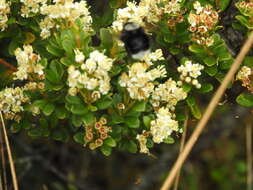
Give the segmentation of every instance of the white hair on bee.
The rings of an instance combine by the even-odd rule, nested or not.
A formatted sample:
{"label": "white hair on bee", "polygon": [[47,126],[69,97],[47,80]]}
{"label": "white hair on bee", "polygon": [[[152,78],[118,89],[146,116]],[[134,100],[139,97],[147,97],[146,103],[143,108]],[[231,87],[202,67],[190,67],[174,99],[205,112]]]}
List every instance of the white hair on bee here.
{"label": "white hair on bee", "polygon": [[145,56],[151,52],[149,48],[148,50],[141,51],[135,54],[132,54],[132,58],[135,59],[139,59],[140,60],[144,58]]}
{"label": "white hair on bee", "polygon": [[132,31],[140,28],[140,25],[139,25],[135,23],[127,23],[124,27],[125,30],[128,31]]}

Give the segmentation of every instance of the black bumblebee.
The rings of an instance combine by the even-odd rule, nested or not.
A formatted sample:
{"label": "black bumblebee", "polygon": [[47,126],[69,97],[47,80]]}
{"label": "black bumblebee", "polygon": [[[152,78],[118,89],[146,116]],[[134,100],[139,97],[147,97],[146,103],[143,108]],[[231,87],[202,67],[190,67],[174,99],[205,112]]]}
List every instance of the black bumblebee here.
{"label": "black bumblebee", "polygon": [[142,59],[145,55],[146,54],[150,52],[150,41],[148,36],[145,32],[143,28],[137,24],[132,22],[127,22],[129,23],[124,24],[123,31],[120,39],[124,42],[127,52],[135,59]]}

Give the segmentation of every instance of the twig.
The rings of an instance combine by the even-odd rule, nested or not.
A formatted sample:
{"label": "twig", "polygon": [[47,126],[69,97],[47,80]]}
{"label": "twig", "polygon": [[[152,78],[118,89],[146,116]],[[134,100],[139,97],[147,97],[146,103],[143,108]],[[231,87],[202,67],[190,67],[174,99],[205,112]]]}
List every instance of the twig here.
{"label": "twig", "polygon": [[169,174],[161,188],[161,190],[167,190],[170,188],[177,173],[182,166],[183,164],[190,152],[206,125],[217,105],[222,96],[231,80],[238,69],[244,58],[248,52],[253,42],[253,33],[252,31],[248,39],[243,46],[239,54],[236,58],[228,73],[226,75],[220,86],[213,97],[208,106],[200,121],[198,123],[193,133],[187,142],[185,147],[173,166]]}
{"label": "twig", "polygon": [[10,146],[7,134],[5,125],[2,113],[2,111],[0,111],[1,122],[2,124],[3,132],[6,145],[8,157],[9,158],[11,173],[13,181],[14,189],[14,190],[18,190],[18,185],[15,169],[13,160]]}
{"label": "twig", "polygon": [[4,65],[4,66],[9,68],[11,70],[15,72],[16,70],[17,72],[17,68],[15,67],[14,66],[3,59],[0,58],[0,64]]}
{"label": "twig", "polygon": [[[185,116],[186,114],[186,116],[183,127],[184,132],[183,133],[181,140],[180,148],[179,153],[179,157],[180,155],[180,154],[183,150],[185,143],[187,131],[188,120],[189,118],[189,113],[187,109]],[[177,190],[178,188],[179,181],[180,177],[180,174],[181,170],[179,170],[176,177],[174,188],[174,190]]]}
{"label": "twig", "polygon": [[247,159],[247,188],[248,190],[252,190],[252,176],[253,178],[252,173],[252,127],[251,120],[249,120],[246,124],[246,143]]}
{"label": "twig", "polygon": [[3,176],[2,180],[3,179],[2,181],[3,183],[3,189],[6,190],[7,190],[7,182],[6,167],[5,154],[4,150],[5,152],[4,147],[4,143],[2,131],[0,131],[0,145],[1,157],[1,161],[3,173],[2,172]]}

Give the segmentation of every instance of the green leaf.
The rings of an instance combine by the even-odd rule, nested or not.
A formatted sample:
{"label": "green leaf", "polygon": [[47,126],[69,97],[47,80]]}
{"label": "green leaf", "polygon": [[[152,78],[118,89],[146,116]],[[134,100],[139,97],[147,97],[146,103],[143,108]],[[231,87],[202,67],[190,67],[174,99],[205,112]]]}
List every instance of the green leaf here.
{"label": "green leaf", "polygon": [[115,113],[114,112],[111,116],[111,123],[114,124],[119,124],[124,122],[124,118],[121,116]]}
{"label": "green leaf", "polygon": [[84,137],[85,136],[83,131],[79,131],[81,132],[77,132],[73,137],[74,141],[80,144],[85,144]]}
{"label": "green leaf", "polygon": [[136,153],[138,149],[137,146],[137,144],[132,140],[128,141],[127,142],[127,150],[131,153]]}
{"label": "green leaf", "polygon": [[236,102],[241,105],[247,107],[252,107],[253,105],[253,94],[246,93],[242,93],[236,98]]}
{"label": "green leaf", "polygon": [[195,98],[193,96],[189,96],[186,100],[187,104],[189,107],[193,116],[197,119],[200,119],[202,115],[198,105],[197,104]]}
{"label": "green leaf", "polygon": [[40,100],[35,100],[33,104],[35,106],[41,108],[39,109],[43,109],[47,103],[47,101],[42,99]]}
{"label": "green leaf", "polygon": [[116,145],[117,145],[115,140],[113,138],[109,137],[108,138],[104,140],[104,144],[110,147],[116,147]]}
{"label": "green leaf", "polygon": [[20,123],[16,123],[16,122],[12,124],[11,127],[11,131],[12,133],[16,133],[20,131],[22,126]]}
{"label": "green leaf", "polygon": [[54,84],[55,83],[59,83],[60,81],[58,77],[54,71],[52,70],[47,69],[45,70],[46,78],[46,79],[50,81],[50,82]]}
{"label": "green leaf", "polygon": [[154,142],[149,138],[147,138],[147,143],[146,144],[147,148],[152,148],[154,146]]}
{"label": "green leaf", "polygon": [[46,48],[49,53],[53,55],[58,57],[62,57],[64,55],[64,51],[63,50],[51,45],[48,45]]}
{"label": "green leaf", "polygon": [[106,156],[109,156],[111,154],[112,150],[113,149],[109,146],[104,145],[100,147],[101,152]]}
{"label": "green leaf", "polygon": [[206,65],[208,66],[212,66],[217,64],[217,60],[213,57],[205,57],[207,58],[203,58],[205,59],[203,60]]}
{"label": "green leaf", "polygon": [[126,125],[130,128],[139,128],[140,124],[140,121],[138,117],[130,116],[126,117],[125,116],[125,121]]}
{"label": "green leaf", "polygon": [[188,96],[186,100],[186,101],[188,105],[188,106],[192,106],[196,105],[196,101],[194,97],[192,96]]}
{"label": "green leaf", "polygon": [[66,39],[62,41],[62,46],[65,51],[69,54],[71,54],[69,55],[73,54],[73,50],[76,48],[76,44],[75,41],[67,39]]}
{"label": "green leaf", "polygon": [[253,29],[253,25],[251,22],[250,24],[249,18],[241,15],[235,16],[235,17],[238,21],[239,19],[239,22],[243,25],[247,27],[247,28],[252,30]]}
{"label": "green leaf", "polygon": [[203,47],[199,45],[195,44],[191,45],[190,44],[189,49],[190,51],[195,53],[198,54],[205,54],[205,51]]}
{"label": "green leaf", "polygon": [[35,138],[41,137],[43,133],[41,128],[33,128],[29,130],[27,134],[28,134],[28,136]]}
{"label": "green leaf", "polygon": [[146,108],[147,101],[137,101],[133,106],[131,109],[131,111],[138,112],[143,112],[147,109]]}
{"label": "green leaf", "polygon": [[82,117],[78,115],[74,115],[74,113],[71,118],[71,120],[72,124],[76,127],[80,127],[82,124]]}
{"label": "green leaf", "polygon": [[66,142],[68,141],[69,137],[68,131],[65,129],[58,129],[54,131],[53,131],[51,135],[52,139],[59,141]]}
{"label": "green leaf", "polygon": [[101,110],[105,109],[112,105],[113,101],[111,97],[107,96],[106,96],[102,98],[98,100],[97,100],[95,104],[98,109]]}
{"label": "green leaf", "polygon": [[70,109],[70,111],[74,114],[79,115],[83,115],[87,113],[88,111],[88,110],[87,106],[85,106],[82,104],[73,104]]}
{"label": "green leaf", "polygon": [[211,67],[205,67],[204,70],[209,76],[215,76],[217,74],[218,70],[216,65],[215,65]]}
{"label": "green leaf", "polygon": [[90,112],[86,113],[86,114],[81,116],[82,120],[82,122],[86,125],[92,125],[93,124],[95,120],[95,115],[91,112]]}
{"label": "green leaf", "polygon": [[55,74],[58,79],[58,81],[61,80],[62,77],[64,73],[63,67],[61,63],[55,60],[53,60],[52,62],[51,60],[50,66],[50,70],[52,70]]}
{"label": "green leaf", "polygon": [[67,95],[65,98],[68,103],[73,104],[83,104],[83,103],[82,99],[78,96],[75,96]]}
{"label": "green leaf", "polygon": [[193,86],[187,83],[184,83],[182,86],[183,90],[188,93],[189,92],[191,91],[192,87]]}
{"label": "green leaf", "polygon": [[253,56],[246,56],[244,59],[243,63],[244,65],[249,67],[252,68],[253,66]]}
{"label": "green leaf", "polygon": [[191,106],[190,109],[192,114],[196,119],[200,119],[202,115],[198,105],[194,105],[196,106]]}
{"label": "green leaf", "polygon": [[108,50],[111,49],[112,45],[113,47],[113,42],[112,35],[109,29],[103,28],[100,29],[100,34],[101,44],[104,48]]}
{"label": "green leaf", "polygon": [[215,3],[216,1],[216,6],[222,11],[224,11],[229,5],[231,1],[232,0],[216,0]]}
{"label": "green leaf", "polygon": [[69,66],[75,63],[73,59],[70,57],[64,57],[60,59],[60,62],[64,65],[68,67]]}
{"label": "green leaf", "polygon": [[212,91],[213,89],[213,85],[209,83],[203,83],[202,85],[201,83],[201,88],[196,90],[198,91],[197,92],[204,94]]}
{"label": "green leaf", "polygon": [[45,107],[42,108],[43,113],[47,116],[51,115],[53,112],[55,108],[55,105],[51,103],[47,103],[45,106]]}
{"label": "green leaf", "polygon": [[171,137],[170,136],[166,138],[162,141],[167,144],[172,144],[176,141]]}
{"label": "green leaf", "polygon": [[148,116],[143,116],[143,122],[146,128],[147,126],[148,130],[150,128],[150,124],[152,120],[152,118]]}
{"label": "green leaf", "polygon": [[60,119],[65,119],[67,117],[68,113],[66,109],[64,108],[66,107],[61,106],[57,106],[56,109],[55,113],[57,118]]}

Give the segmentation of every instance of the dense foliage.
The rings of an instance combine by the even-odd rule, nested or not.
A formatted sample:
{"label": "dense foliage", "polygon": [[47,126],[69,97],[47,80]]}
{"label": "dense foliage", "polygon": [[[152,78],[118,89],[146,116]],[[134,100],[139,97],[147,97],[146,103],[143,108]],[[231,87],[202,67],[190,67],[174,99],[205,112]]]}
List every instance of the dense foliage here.
{"label": "dense foliage", "polygon": [[[153,147],[155,143],[174,143],[173,134],[182,134],[182,125],[185,118],[185,111],[189,109],[193,118],[201,119],[201,110],[196,99],[214,91],[223,78],[233,62],[234,56],[218,32],[223,28],[219,17],[229,4],[231,0],[202,0],[196,1],[174,0],[143,0],[139,2],[119,0],[111,0],[109,4],[101,14],[97,14],[92,2],[88,5],[86,1],[75,2],[71,0],[57,0],[53,1],[41,0],[32,1],[26,0],[0,0],[0,37],[2,47],[0,51],[1,57],[1,75],[0,108],[14,133],[22,129],[27,130],[28,135],[35,138],[50,138],[66,142],[72,139],[92,150],[98,148],[106,155],[110,155],[113,148],[134,153],[138,152],[151,154],[149,149]],[[152,51],[140,60],[134,60],[127,54],[123,44],[119,39],[125,22],[134,22],[143,27],[152,40]],[[244,90],[236,99],[239,104],[248,107],[253,106],[253,57],[248,56],[245,61],[235,80],[240,80]],[[238,1],[236,5],[238,12],[233,24],[234,29],[244,31],[245,37],[252,28],[253,10],[253,1]]]}

